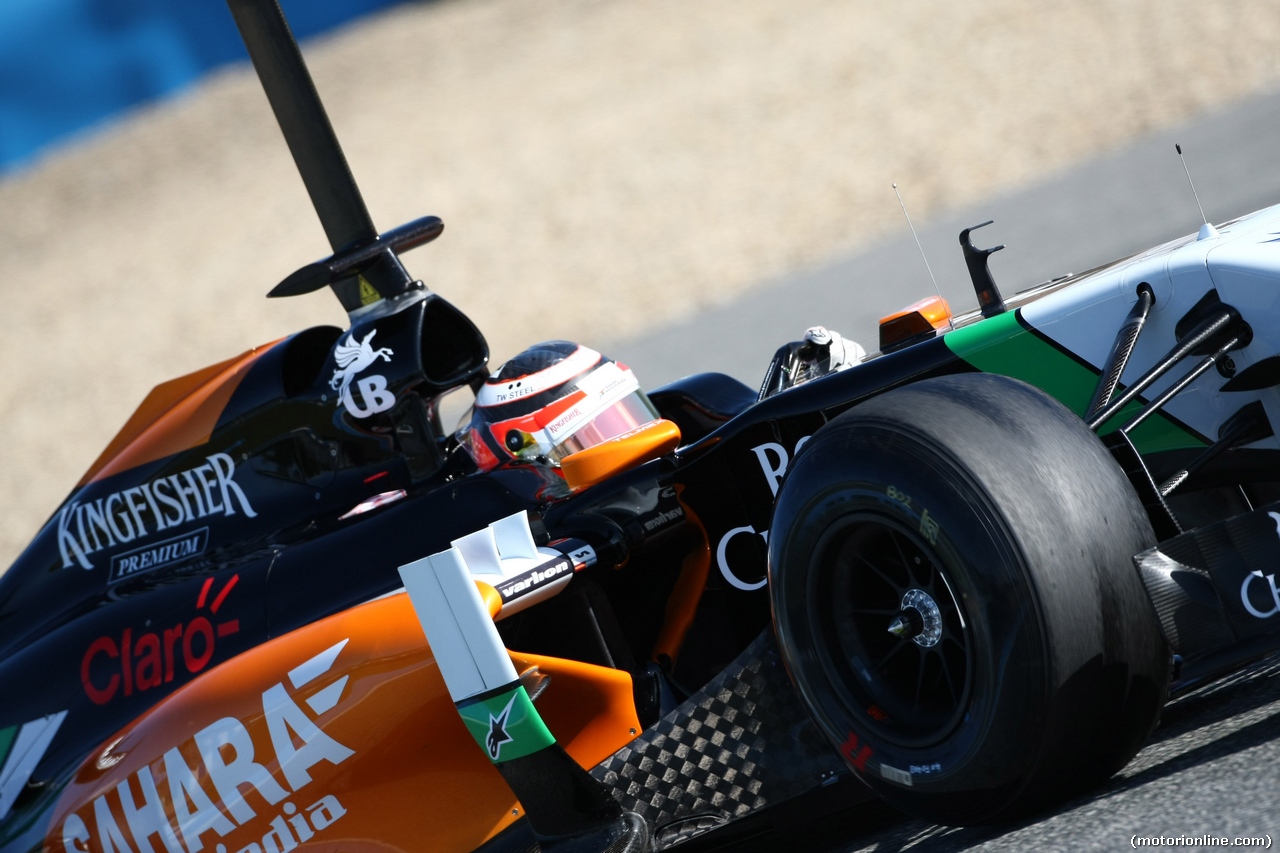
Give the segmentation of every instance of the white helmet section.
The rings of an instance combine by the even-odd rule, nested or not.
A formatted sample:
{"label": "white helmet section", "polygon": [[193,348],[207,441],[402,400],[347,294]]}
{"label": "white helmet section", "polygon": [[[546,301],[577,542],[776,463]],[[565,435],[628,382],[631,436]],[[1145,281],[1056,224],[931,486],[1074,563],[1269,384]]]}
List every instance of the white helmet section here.
{"label": "white helmet section", "polygon": [[657,419],[658,415],[631,370],[589,348],[567,341],[549,341],[534,346],[505,363],[479,391],[470,421],[458,436],[483,471],[507,461],[539,461],[557,466],[560,459]]}
{"label": "white helmet section", "polygon": [[511,380],[503,384],[490,381],[481,388],[476,399],[476,406],[487,407],[509,403],[519,399],[541,393],[563,384],[602,360],[603,355],[589,348],[579,345],[577,350],[563,360],[540,371]]}

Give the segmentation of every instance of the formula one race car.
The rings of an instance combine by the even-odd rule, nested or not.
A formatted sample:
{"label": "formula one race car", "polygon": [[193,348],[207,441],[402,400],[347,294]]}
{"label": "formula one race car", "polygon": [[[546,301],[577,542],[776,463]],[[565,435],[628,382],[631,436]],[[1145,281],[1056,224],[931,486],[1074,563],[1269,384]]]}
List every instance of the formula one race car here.
{"label": "formula one race car", "polygon": [[[534,346],[490,375],[484,338],[460,312],[407,275],[398,257],[443,229],[434,216],[377,235],[276,0],[228,0],[335,253],[282,281],[272,296],[333,288],[350,314],[350,329],[313,328],[155,388],[0,583],[0,850],[279,853],[293,849],[639,851],[790,826],[878,796],[904,811],[946,824],[1002,821],[1063,800],[1110,777],[1141,748],[1167,699],[1280,647],[1276,536],[1280,535],[1279,329],[1280,207],[1265,210],[1084,274],[1002,298],[967,230],[960,235],[981,309],[953,318],[941,299],[928,299],[882,321],[876,354],[819,329],[778,351],[758,392],[720,374],[696,374],[645,395],[627,367],[567,341]],[[441,428],[440,398],[461,387],[477,393],[470,420],[454,435]]]}

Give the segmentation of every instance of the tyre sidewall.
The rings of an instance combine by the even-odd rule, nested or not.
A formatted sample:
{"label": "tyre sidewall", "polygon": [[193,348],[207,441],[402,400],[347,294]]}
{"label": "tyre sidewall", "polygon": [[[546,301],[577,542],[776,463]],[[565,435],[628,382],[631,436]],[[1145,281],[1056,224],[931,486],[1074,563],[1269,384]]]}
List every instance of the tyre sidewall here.
{"label": "tyre sidewall", "polygon": [[[1022,566],[1024,558],[985,495],[955,466],[903,436],[901,427],[881,428],[872,422],[840,432],[838,442],[824,441],[823,453],[811,452],[798,459],[788,478],[804,482],[804,500],[780,500],[771,529],[789,531],[771,560],[770,581],[776,627],[792,677],[822,729],[866,782],[893,802],[895,793],[910,788],[912,805],[933,793],[946,795],[946,809],[966,808],[956,795],[975,792],[972,808],[981,811],[992,799],[1016,793],[1029,756],[1013,754],[1016,743],[1035,743],[1034,733],[1045,725],[1050,684],[1041,623]],[[936,555],[964,617],[970,660],[966,718],[932,744],[907,744],[887,734],[866,708],[854,707],[831,678],[821,611],[828,602],[830,568],[820,565],[824,555],[850,523],[868,517],[908,532]]]}

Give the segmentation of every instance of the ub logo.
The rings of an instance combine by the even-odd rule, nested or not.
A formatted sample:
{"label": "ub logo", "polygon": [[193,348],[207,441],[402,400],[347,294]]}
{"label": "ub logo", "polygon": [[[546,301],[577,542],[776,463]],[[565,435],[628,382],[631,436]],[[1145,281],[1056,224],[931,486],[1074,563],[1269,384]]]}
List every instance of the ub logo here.
{"label": "ub logo", "polygon": [[[378,330],[374,329],[359,342],[354,344],[354,334],[348,334],[346,341],[338,344],[334,353],[337,366],[329,385],[338,391],[341,402],[354,416],[362,418],[391,408],[395,402],[395,396],[387,390],[387,381],[384,375],[376,374],[355,380],[356,376],[380,358],[389,363],[393,354],[391,349],[384,347],[374,350],[370,342]],[[351,390],[353,379],[366,405],[362,406],[356,402]]]}

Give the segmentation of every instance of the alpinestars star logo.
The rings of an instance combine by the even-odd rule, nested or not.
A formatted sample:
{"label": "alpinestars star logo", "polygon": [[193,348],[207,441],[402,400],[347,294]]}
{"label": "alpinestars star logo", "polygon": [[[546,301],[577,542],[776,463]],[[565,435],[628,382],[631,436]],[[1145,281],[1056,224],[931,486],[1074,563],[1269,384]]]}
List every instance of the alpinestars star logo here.
{"label": "alpinestars star logo", "polygon": [[490,729],[487,740],[487,745],[490,758],[495,762],[499,760],[502,746],[514,740],[506,729],[508,719],[517,695],[513,693],[503,711],[496,717],[490,714]]}
{"label": "alpinestars star logo", "polygon": [[[395,402],[395,396],[387,390],[387,378],[379,374],[368,375],[357,380],[354,378],[380,358],[389,363],[394,351],[385,347],[373,349],[371,342],[377,331],[373,329],[359,343],[354,343],[354,335],[349,333],[345,341],[338,344],[333,353],[338,366],[330,382],[331,388],[337,390],[342,403],[354,416],[362,418],[391,408]],[[364,405],[357,403],[351,389],[353,379],[363,399]]]}

